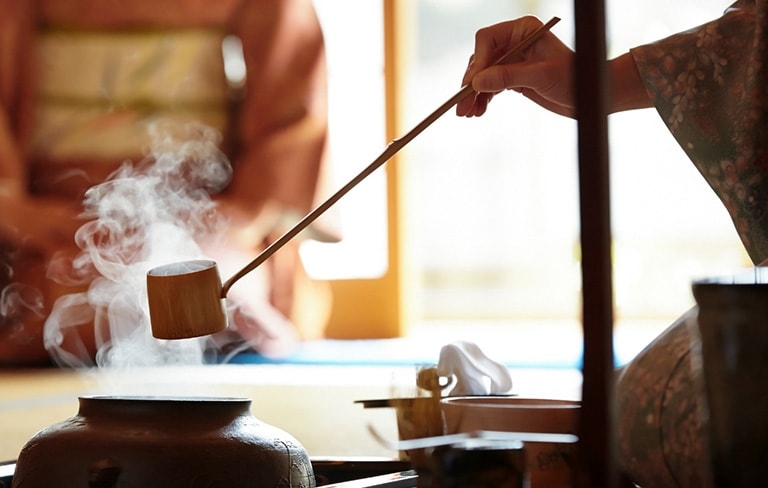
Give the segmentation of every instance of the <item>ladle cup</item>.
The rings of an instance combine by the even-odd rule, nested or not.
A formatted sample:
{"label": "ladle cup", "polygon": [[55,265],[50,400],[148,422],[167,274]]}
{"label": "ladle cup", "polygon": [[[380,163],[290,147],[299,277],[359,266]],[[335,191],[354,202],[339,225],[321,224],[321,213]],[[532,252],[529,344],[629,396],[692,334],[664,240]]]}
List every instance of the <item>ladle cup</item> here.
{"label": "ladle cup", "polygon": [[[474,92],[471,84],[467,84],[407,133],[401,137],[392,141],[378,157],[345,185],[265,249],[251,262],[222,285],[215,262],[206,260],[188,261],[166,265],[151,269],[147,274],[147,289],[151,324],[154,337],[164,339],[181,339],[211,334],[224,330],[227,324],[224,300],[229,289],[235,282],[261,264],[284,245],[296,236],[360,182],[381,166],[409,142],[456,104]],[[561,19],[555,17],[523,39],[510,51],[499,59],[495,64],[507,62],[529,47]]]}
{"label": "ladle cup", "polygon": [[151,324],[153,336],[160,339],[177,339],[197,337],[223,331],[227,325],[226,313],[221,281],[217,265],[213,260],[193,260],[161,266],[151,269],[147,274],[147,289]]}

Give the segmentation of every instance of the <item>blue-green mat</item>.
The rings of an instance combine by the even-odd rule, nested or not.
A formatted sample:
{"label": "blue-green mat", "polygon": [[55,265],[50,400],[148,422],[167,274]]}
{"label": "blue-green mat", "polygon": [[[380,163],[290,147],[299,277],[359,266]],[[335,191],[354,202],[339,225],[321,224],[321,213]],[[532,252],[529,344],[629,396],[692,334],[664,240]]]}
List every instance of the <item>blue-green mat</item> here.
{"label": "blue-green mat", "polygon": [[[237,364],[292,364],[315,365],[382,365],[391,366],[437,364],[440,350],[444,344],[426,344],[422,341],[405,338],[395,339],[343,340],[328,339],[304,342],[289,356],[278,359],[269,358],[253,352],[241,352],[227,362]],[[581,344],[555,345],[550,344],[547,348],[530,347],[530,344],[521,343],[516,346],[511,344],[500,345],[492,348],[480,346],[485,354],[492,359],[513,368],[527,367],[540,368],[581,368]]]}

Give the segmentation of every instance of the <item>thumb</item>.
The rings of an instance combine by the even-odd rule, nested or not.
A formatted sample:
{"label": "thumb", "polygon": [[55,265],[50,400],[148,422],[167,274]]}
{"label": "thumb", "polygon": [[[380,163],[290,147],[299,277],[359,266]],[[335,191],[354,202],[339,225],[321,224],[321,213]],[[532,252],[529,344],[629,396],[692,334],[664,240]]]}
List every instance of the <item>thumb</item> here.
{"label": "thumb", "polygon": [[539,93],[551,90],[556,84],[550,69],[551,65],[545,62],[521,62],[508,64],[492,66],[478,73],[472,80],[473,90],[480,92],[498,92],[508,89],[519,91],[526,89]]}
{"label": "thumb", "polygon": [[515,88],[515,68],[511,65],[500,65],[498,66],[492,66],[481,71],[474,76],[471,80],[473,89],[477,92],[482,93],[497,93],[506,89]]}

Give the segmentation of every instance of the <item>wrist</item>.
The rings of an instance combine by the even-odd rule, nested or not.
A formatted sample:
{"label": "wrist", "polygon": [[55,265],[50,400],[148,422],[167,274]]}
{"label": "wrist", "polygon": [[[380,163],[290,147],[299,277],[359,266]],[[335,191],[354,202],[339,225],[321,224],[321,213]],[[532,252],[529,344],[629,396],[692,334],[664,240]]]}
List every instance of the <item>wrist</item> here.
{"label": "wrist", "polygon": [[609,113],[652,107],[652,101],[646,89],[637,67],[631,54],[628,52],[620,56],[609,61],[608,68],[610,80],[609,97]]}

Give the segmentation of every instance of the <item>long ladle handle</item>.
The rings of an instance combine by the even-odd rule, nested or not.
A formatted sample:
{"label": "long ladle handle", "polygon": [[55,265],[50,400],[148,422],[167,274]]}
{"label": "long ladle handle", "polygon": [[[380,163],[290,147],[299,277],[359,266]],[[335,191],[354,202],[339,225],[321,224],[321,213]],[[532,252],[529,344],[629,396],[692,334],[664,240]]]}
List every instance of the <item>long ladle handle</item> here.
{"label": "long ladle handle", "polygon": [[[357,175],[324,202],[309,213],[283,235],[267,247],[253,260],[224,283],[222,287],[221,297],[225,298],[228,291],[235,282],[264,262],[278,250],[291,240],[332,206],[354,187],[386,162],[408,143],[461,100],[468,96],[473,90],[471,84],[467,84],[412,129],[404,135],[390,142],[381,154]],[[557,16],[552,19],[524,38],[511,50],[499,59],[495,64],[505,63],[529,47],[560,20]]]}

